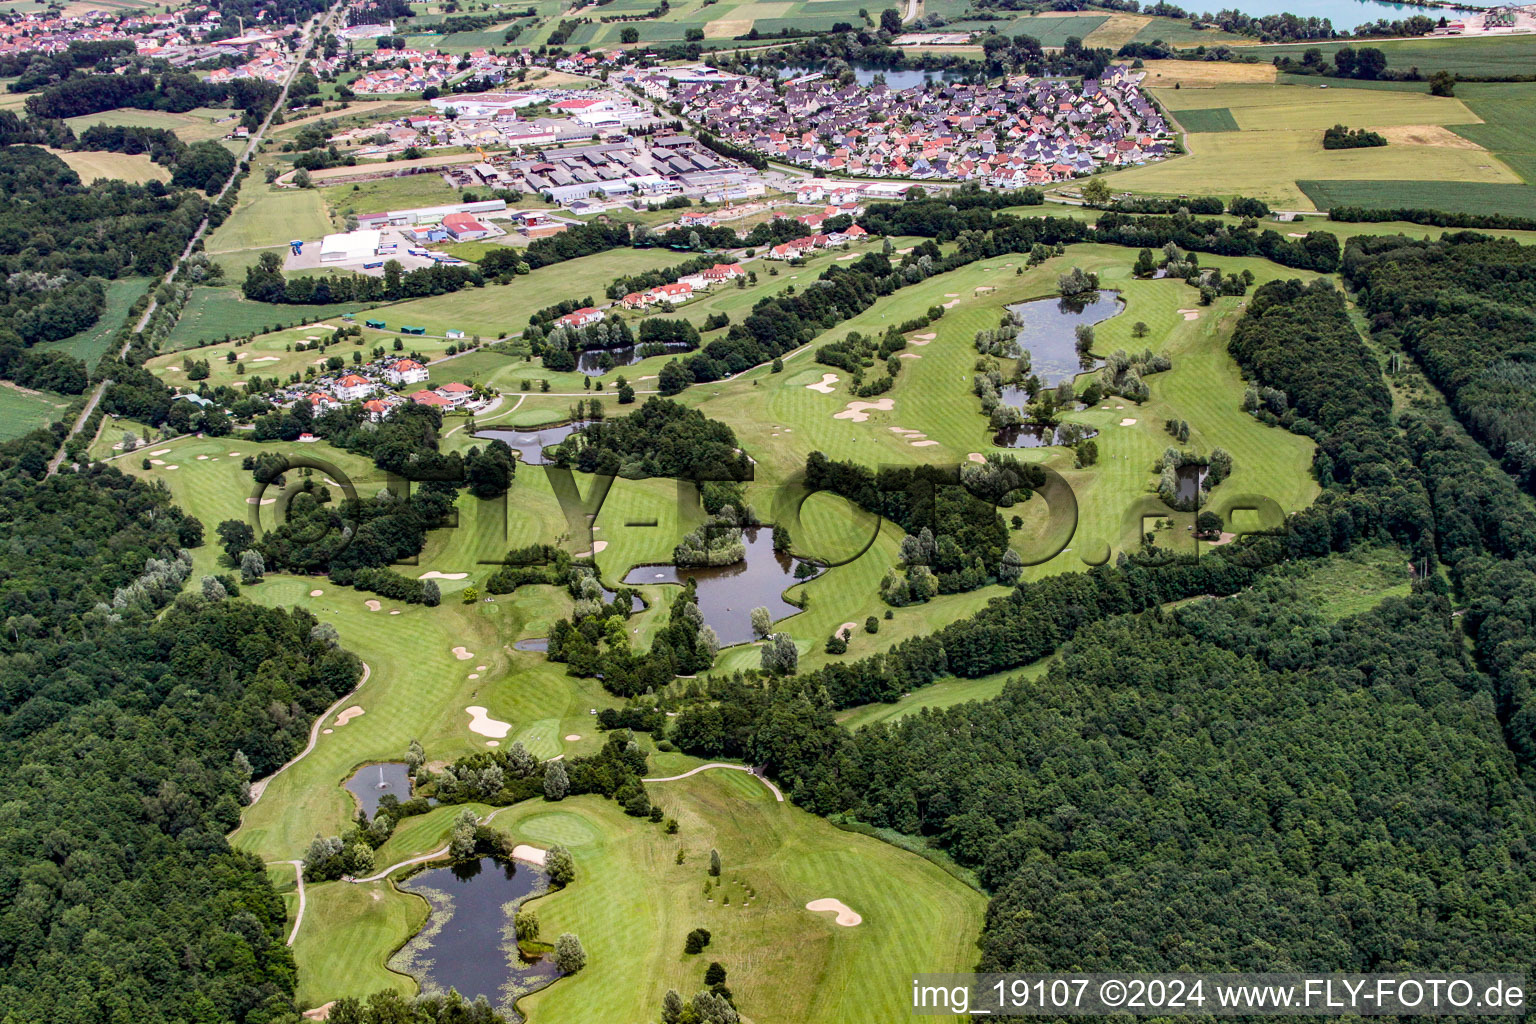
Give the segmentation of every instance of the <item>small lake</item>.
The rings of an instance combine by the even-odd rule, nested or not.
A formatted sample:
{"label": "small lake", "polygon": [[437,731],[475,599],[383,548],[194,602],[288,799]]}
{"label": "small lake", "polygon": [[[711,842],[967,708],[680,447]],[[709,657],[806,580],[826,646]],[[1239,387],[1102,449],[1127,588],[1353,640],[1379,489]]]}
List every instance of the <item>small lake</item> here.
{"label": "small lake", "polygon": [[512,918],[517,903],[548,888],[547,876],[538,867],[484,857],[476,861],[423,871],[398,884],[400,889],[421,895],[432,906],[428,921],[392,961],[391,966],[413,975],[427,992],[456,990],[469,1001],[484,995],[493,1005],[509,1009],[514,999],[548,985],[561,975],[547,959],[525,964],[516,947]]}
{"label": "small lake", "polygon": [[403,763],[383,763],[366,765],[360,768],[344,783],[344,787],[353,795],[370,820],[374,817],[381,800],[386,794],[393,794],[401,803],[411,798],[411,782],[407,765]]}
{"label": "small lake", "polygon": [[[962,72],[947,70],[925,70],[919,69],[897,70],[856,66],[852,68],[857,84],[863,86],[872,86],[877,76],[883,75],[887,87],[897,91],[942,82],[954,82],[963,80],[965,76]],[[824,71],[821,66],[794,65],[778,68],[777,73],[779,78],[792,78]]]}
{"label": "small lake", "polygon": [[1005,307],[1019,323],[1018,344],[1031,355],[1031,371],[1047,388],[1072,380],[1079,374],[1102,364],[1102,360],[1094,359],[1086,369],[1076,347],[1076,328],[1080,325],[1095,325],[1117,315],[1124,307],[1116,292],[1099,291],[1086,301],[1061,298],[1052,298],[1012,304]]}
{"label": "small lake", "polygon": [[[1328,18],[1336,31],[1353,31],[1363,25],[1368,25],[1380,20],[1399,21],[1419,14],[1437,20],[1442,16],[1452,20],[1472,12],[1467,10],[1381,2],[1377,0],[1238,0],[1240,2],[1222,5],[1223,9],[1235,9],[1252,17],[1288,13],[1304,18]],[[1186,4],[1179,4],[1192,13],[1197,9]]]}
{"label": "small lake", "polygon": [[515,650],[529,652],[546,652],[548,649],[549,641],[547,637],[541,637],[537,638],[529,638],[516,641],[513,646]]}
{"label": "small lake", "polygon": [[797,560],[788,555],[773,552],[771,527],[759,527],[742,531],[747,554],[744,560],[729,566],[679,568],[670,564],[635,566],[624,578],[623,585],[682,584],[690,577],[697,581],[698,604],[705,623],[714,629],[722,646],[754,640],[750,620],[751,609],[761,606],[768,608],[774,621],[799,612],[799,608],[782,598],[783,592],[797,581],[794,576]]}
{"label": "small lake", "polygon": [[634,365],[652,356],[689,351],[691,347],[683,342],[662,345],[634,346],[600,349],[588,349],[579,354],[577,370],[590,377],[600,377],[617,368]]}
{"label": "small lake", "polygon": [[477,440],[501,440],[516,452],[520,461],[529,465],[549,465],[543,454],[544,449],[558,444],[582,426],[583,422],[573,422],[531,430],[495,427],[479,429],[474,435]]}
{"label": "small lake", "polygon": [[1015,448],[1036,448],[1068,444],[1068,436],[1076,436],[1079,440],[1095,437],[1099,431],[1079,428],[1074,429],[1065,424],[1054,427],[1046,427],[1030,423],[997,431],[994,435],[994,443],[1000,447]]}

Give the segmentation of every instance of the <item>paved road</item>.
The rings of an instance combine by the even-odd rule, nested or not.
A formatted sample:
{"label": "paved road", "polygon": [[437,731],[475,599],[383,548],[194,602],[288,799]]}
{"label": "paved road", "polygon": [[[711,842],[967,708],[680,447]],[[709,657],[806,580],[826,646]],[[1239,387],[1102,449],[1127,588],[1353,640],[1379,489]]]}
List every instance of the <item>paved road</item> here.
{"label": "paved road", "polygon": [[[329,22],[341,8],[340,4],[330,10],[313,18],[307,27],[305,37],[296,51],[296,58],[283,82],[280,94],[264,122],[251,136],[230,177],[209,205],[217,204],[230,189],[239,173],[239,166],[250,159],[271,125],[273,115],[284,106],[291,85],[303,63],[303,56],[321,28]],[[55,475],[65,456],[65,444],[80,431],[112,381],[104,378],[97,385],[84,412],[70,429],[59,449],[48,463],[46,475]],[[207,230],[209,221],[205,218],[194,231],[181,255],[164,276],[160,283],[169,283]],[[143,314],[136,323],[133,334],[137,335],[144,330],[157,307],[153,292]],[[118,358],[123,359],[132,343],[132,337],[119,349]]]}

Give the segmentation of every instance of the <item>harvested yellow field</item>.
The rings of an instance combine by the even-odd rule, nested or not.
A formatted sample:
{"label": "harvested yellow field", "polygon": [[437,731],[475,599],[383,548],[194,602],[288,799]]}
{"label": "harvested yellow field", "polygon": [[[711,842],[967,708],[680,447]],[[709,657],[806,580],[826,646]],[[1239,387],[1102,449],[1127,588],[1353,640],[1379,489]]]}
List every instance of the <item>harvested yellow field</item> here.
{"label": "harvested yellow field", "polygon": [[[1153,21],[1152,17],[1124,12],[1110,12],[1106,21],[1088,35],[1083,41],[1085,46],[1106,48],[1116,50],[1133,39],[1140,31]],[[1082,13],[1098,15],[1104,13],[1096,10]]]}
{"label": "harvested yellow field", "polygon": [[170,176],[168,169],[152,162],[149,156],[144,154],[133,155],[108,152],[55,150],[50,148],[49,152],[59,157],[77,173],[84,184],[103,178],[118,179],[133,183],[140,184],[153,180],[168,181]]}
{"label": "harvested yellow field", "polygon": [[1146,68],[1147,76],[1143,84],[1149,88],[1172,88],[1177,84],[1181,89],[1206,88],[1238,84],[1269,84],[1275,81],[1277,71],[1273,64],[1230,63],[1214,61],[1190,61],[1164,60],[1147,62]]}
{"label": "harvested yellow field", "polygon": [[1408,145],[1442,147],[1456,149],[1483,151],[1484,147],[1455,133],[1442,125],[1434,124],[1372,127],[1388,140],[1389,145]]}

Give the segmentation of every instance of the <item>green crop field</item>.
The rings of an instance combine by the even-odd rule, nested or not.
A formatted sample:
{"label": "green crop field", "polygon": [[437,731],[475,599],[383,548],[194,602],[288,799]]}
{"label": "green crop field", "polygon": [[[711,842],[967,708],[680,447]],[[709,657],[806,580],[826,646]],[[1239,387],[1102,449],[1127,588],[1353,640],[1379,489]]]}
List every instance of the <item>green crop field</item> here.
{"label": "green crop field", "polygon": [[1484,123],[1453,126],[1453,131],[1494,153],[1524,179],[1528,185],[1536,185],[1536,119],[1531,116],[1536,104],[1536,83],[1462,83],[1457,86],[1458,96]]}
{"label": "green crop field", "polygon": [[243,298],[237,283],[233,285],[195,288],[164,348],[168,351],[177,351],[206,345],[230,336],[260,333],[281,324],[309,323],[343,313],[360,311],[370,306],[356,303],[325,306],[286,306],[254,302]]}
{"label": "green crop field", "polygon": [[[1406,209],[1434,209],[1473,214],[1506,214],[1514,216],[1536,217],[1536,187],[1523,184],[1495,184],[1452,181],[1366,181],[1303,180],[1296,183],[1318,210],[1338,206],[1361,206],[1369,208]],[[1378,225],[1372,225],[1373,233],[1380,233]]]}
{"label": "green crop field", "polygon": [[1333,52],[1342,46],[1370,45],[1380,49],[1386,58],[1388,69],[1405,71],[1416,67],[1424,76],[1438,69],[1470,76],[1527,75],[1536,74],[1536,35],[1371,41],[1365,44],[1355,41],[1268,45],[1255,46],[1251,52],[1267,62],[1282,54],[1298,60],[1305,51],[1315,47],[1331,59]]}
{"label": "green crop field", "polygon": [[110,349],[113,338],[123,326],[128,310],[150,286],[152,279],[137,277],[126,277],[107,282],[106,305],[99,319],[92,327],[69,338],[54,342],[41,343],[33,347],[42,351],[62,351],[81,359],[91,367]]}
{"label": "green crop field", "polygon": [[1173,116],[1186,131],[1193,133],[1218,132],[1234,132],[1239,130],[1235,119],[1226,107],[1171,110]]}

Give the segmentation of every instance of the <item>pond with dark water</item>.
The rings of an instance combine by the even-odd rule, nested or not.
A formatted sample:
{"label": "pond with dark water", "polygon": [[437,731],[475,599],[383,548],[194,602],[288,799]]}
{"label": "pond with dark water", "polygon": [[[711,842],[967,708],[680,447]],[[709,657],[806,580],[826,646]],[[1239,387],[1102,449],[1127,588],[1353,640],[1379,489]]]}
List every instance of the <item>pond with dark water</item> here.
{"label": "pond with dark water", "polygon": [[1005,428],[994,433],[994,443],[1000,447],[1015,448],[1036,448],[1076,443],[1069,439],[1074,436],[1078,440],[1095,437],[1099,431],[1089,429],[1073,428],[1065,424],[1053,427],[1030,424],[1023,424],[1016,427]]}
{"label": "pond with dark water", "polygon": [[548,878],[540,868],[525,863],[503,862],[487,857],[475,861],[425,870],[398,884],[400,889],[421,895],[432,907],[427,922],[394,959],[390,965],[413,975],[426,991],[446,991],[451,988],[471,1000],[483,995],[494,1005],[509,1010],[514,999],[546,986],[561,975],[547,958],[525,963],[516,945],[513,917],[518,902],[548,890]]}
{"label": "pond with dark water", "polygon": [[1188,502],[1194,502],[1201,493],[1201,484],[1207,474],[1207,468],[1196,464],[1186,464],[1177,468],[1176,473],[1177,482],[1176,497],[1181,503]]}
{"label": "pond with dark water", "polygon": [[411,799],[411,782],[407,765],[403,763],[381,763],[366,765],[360,768],[344,783],[344,787],[355,797],[362,810],[372,819],[382,798],[386,795],[393,795],[402,802]]}
{"label": "pond with dark water", "polygon": [[543,456],[544,449],[558,444],[586,424],[582,421],[574,421],[569,423],[533,429],[522,429],[498,427],[490,427],[477,430],[473,436],[479,440],[501,440],[516,452],[520,461],[529,465],[546,465],[550,462]]}
{"label": "pond with dark water", "polygon": [[1116,292],[1100,291],[1083,298],[1051,298],[1011,304],[1005,307],[1019,324],[1018,341],[1020,348],[1030,353],[1032,372],[1047,388],[1073,379],[1079,374],[1102,365],[1102,360],[1090,357],[1091,361],[1086,367],[1076,347],[1076,328],[1080,325],[1094,326],[1120,313],[1124,306]]}
{"label": "pond with dark water", "polygon": [[697,581],[698,603],[704,622],[713,628],[723,646],[754,640],[749,616],[754,607],[767,607],[774,621],[801,611],[783,598],[783,592],[798,581],[794,575],[798,559],[773,551],[771,527],[743,529],[746,557],[741,561],[727,566],[682,568],[666,564],[635,566],[624,578],[623,585],[684,584],[689,577]]}
{"label": "pond with dark water", "polygon": [[642,352],[642,347],[633,345],[615,348],[585,350],[579,356],[577,368],[581,373],[591,377],[600,377],[617,368],[634,365],[652,356],[687,351],[692,347],[684,343],[673,343],[660,346],[664,351]]}

